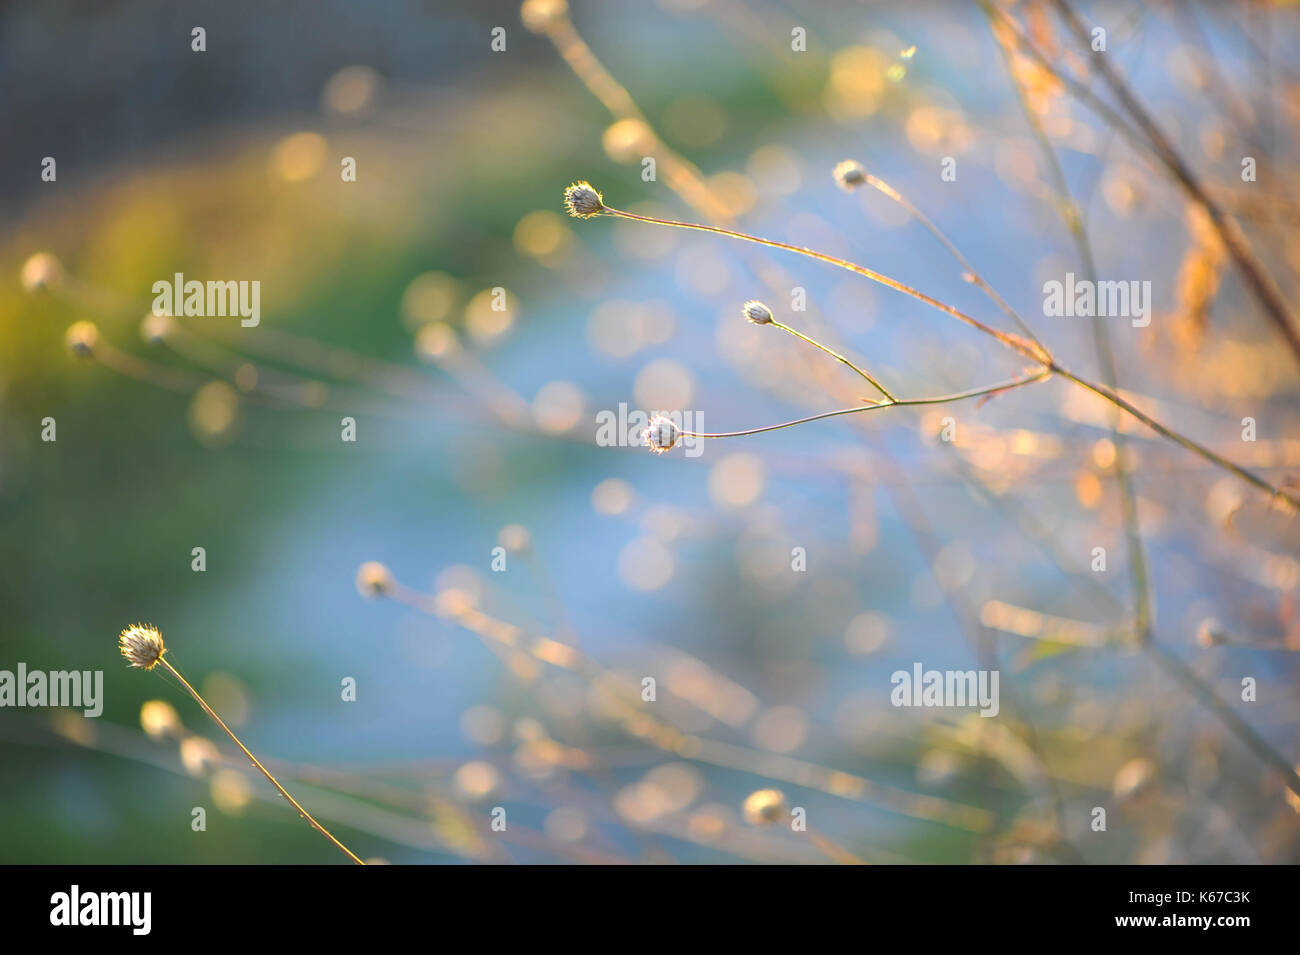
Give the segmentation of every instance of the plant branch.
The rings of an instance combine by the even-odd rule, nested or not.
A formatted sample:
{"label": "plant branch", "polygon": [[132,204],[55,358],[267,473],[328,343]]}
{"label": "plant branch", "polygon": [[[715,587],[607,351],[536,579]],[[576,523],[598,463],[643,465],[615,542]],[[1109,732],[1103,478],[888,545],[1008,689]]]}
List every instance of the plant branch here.
{"label": "plant branch", "polygon": [[[994,338],[1008,348],[1033,360],[1047,371],[1059,374],[1127,412],[1157,432],[1270,495],[1271,499],[1285,501],[1293,510],[1300,510],[1300,497],[1275,487],[1255,474],[1162,424],[1120,396],[1115,389],[1091,381],[1063,367],[1043,348],[1021,337],[1000,331],[902,282],[852,262],[810,249],[719,227],[635,214],[614,208],[602,202],[599,213],[652,224],[711,233],[795,253],[857,274],[923,302]],[[825,417],[891,406],[890,401],[881,404],[835,411],[760,430],[771,430]],[[932,403],[929,398],[892,404]],[[943,401],[974,395],[963,394],[955,396],[944,396]]]}
{"label": "plant branch", "polygon": [[744,436],[777,430],[831,417],[877,410],[894,407],[920,406],[947,403],[1001,392],[1042,380],[1050,375],[1050,369],[1044,368],[1034,374],[967,391],[937,396],[913,399],[895,399],[821,413],[775,425],[740,431],[719,433],[702,433],[683,431],[682,436],[701,438],[723,438]]}
{"label": "plant branch", "polygon": [[202,697],[165,657],[160,657],[158,663],[162,665],[178,680],[205,712],[228,736],[250,761],[301,816],[315,829],[325,837],[354,863],[361,865],[366,864],[350,850],[303,808],[230,729],[217,713],[212,709]]}
{"label": "plant branch", "polygon": [[842,355],[817,341],[774,319],[771,324],[812,345],[846,365],[866,380],[890,401],[896,401],[895,396],[867,372]]}
{"label": "plant branch", "polygon": [[[1147,139],[1149,147],[1190,198],[1205,210],[1251,292],[1283,337],[1296,359],[1300,362],[1300,334],[1278,287],[1254,254],[1245,235],[1235,221],[1229,218],[1205,190],[1189,165],[1175,149],[1164,133],[1105,55],[1094,52],[1090,60],[1092,67],[1108,86]],[[1067,0],[1053,0],[1055,6],[1081,46],[1090,51],[1087,29]]]}

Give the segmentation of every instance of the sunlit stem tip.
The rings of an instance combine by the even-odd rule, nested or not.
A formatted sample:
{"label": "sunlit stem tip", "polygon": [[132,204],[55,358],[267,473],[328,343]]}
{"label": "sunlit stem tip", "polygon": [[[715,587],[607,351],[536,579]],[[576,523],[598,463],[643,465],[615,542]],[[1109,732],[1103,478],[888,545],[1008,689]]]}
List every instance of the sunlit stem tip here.
{"label": "sunlit stem tip", "polygon": [[817,341],[778,321],[772,321],[773,325],[814,346],[846,365],[867,381],[891,402],[896,400],[894,395],[866,371],[842,355]]}
{"label": "sunlit stem tip", "polygon": [[757,325],[773,325],[810,344],[846,365],[866,380],[891,402],[895,400],[894,396],[872,376],[847,358],[813,339],[774,319],[771,309],[760,301],[749,300],[742,307],[742,315],[750,322]]}

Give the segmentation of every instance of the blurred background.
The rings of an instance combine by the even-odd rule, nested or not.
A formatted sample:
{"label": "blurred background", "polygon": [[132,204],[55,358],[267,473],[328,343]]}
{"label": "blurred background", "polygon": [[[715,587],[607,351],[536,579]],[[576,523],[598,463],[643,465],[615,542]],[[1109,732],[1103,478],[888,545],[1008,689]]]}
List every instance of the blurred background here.
{"label": "blurred background", "polygon": [[[1028,49],[1113,104],[1055,3],[571,2],[423,2],[14,3],[0,11],[0,516],[0,669],[103,670],[105,710],[0,710],[0,860],[11,863],[335,863],[343,860],[256,776],[172,679],[126,669],[114,638],[137,619],[159,626],[175,663],[306,807],[362,857],[397,862],[1297,862],[1297,730],[1298,524],[1255,489],[1139,426],[1112,434],[1106,405],[1059,377],[981,402],[902,408],[705,444],[699,457],[596,445],[597,414],[627,409],[691,411],[700,431],[739,431],[857,403],[865,393],[849,370],[784,333],[742,321],[740,303],[762,298],[782,320],[858,360],[902,398],[957,392],[1018,375],[1025,359],[922,303],[813,261],[703,233],[563,213],[564,186],[587,178],[619,209],[738,228],[864,263],[1002,329],[1016,330],[930,232],[876,188],[837,189],[832,168],[854,158],[926,213],[1067,367],[1100,381],[1107,366],[1088,319],[1043,318],[1042,283],[1086,271],[1070,208],[1101,276],[1152,282],[1151,325],[1108,324],[1117,382],[1141,408],[1278,485],[1300,471],[1296,361],[1245,286],[1209,221],[1150,154],[1089,108]],[[1107,54],[1293,303],[1300,256],[1296,191],[1300,32],[1291,3],[1079,4],[1083,21],[1106,25]],[[1001,670],[1001,713],[892,707],[890,675],[919,661],[927,668]],[[151,286],[174,275],[261,282],[261,325],[226,318],[150,318]],[[1151,644],[1140,646],[1117,460],[1129,464],[1151,595]],[[807,832],[756,824],[763,801],[806,810]],[[489,830],[493,807],[506,809],[507,833]]]}

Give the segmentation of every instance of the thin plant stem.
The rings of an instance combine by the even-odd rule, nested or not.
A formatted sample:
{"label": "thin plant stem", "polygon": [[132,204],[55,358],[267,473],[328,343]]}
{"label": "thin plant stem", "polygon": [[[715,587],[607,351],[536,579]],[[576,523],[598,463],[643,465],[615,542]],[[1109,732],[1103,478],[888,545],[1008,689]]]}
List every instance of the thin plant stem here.
{"label": "thin plant stem", "polygon": [[1010,334],[999,331],[951,306],[891,277],[846,260],[810,249],[715,226],[647,216],[628,212],[603,204],[601,213],[636,221],[711,233],[796,253],[850,271],[910,296],[971,326],[998,340],[1008,347],[1042,364],[1046,364],[1051,359],[1039,346]]}
{"label": "thin plant stem", "polygon": [[1161,669],[1207,708],[1259,758],[1281,775],[1292,792],[1300,797],[1300,776],[1292,765],[1271,746],[1244,720],[1186,663],[1166,648],[1149,640],[1143,647]]}
{"label": "thin plant stem", "polygon": [[987,295],[1017,326],[1023,334],[1046,352],[1046,348],[1032,331],[1024,320],[986,280],[980,275],[946,234],[926,215],[900,192],[888,183],[873,174],[863,171],[867,183],[899,205],[940,242],[963,269],[967,280]]}
{"label": "thin plant stem", "polygon": [[[1042,365],[1046,371],[1059,374],[1127,412],[1157,432],[1268,494],[1275,501],[1284,501],[1293,510],[1300,510],[1300,497],[1272,485],[1253,473],[1157,421],[1120,396],[1115,389],[1091,381],[1063,367],[1040,346],[1021,337],[1000,331],[904,283],[852,262],[814,250],[719,227],[629,213],[603,203],[599,213],[651,224],[712,233],[791,252],[847,270],[917,299],[991,336],[1007,347]],[[891,405],[887,403],[836,411],[760,430],[771,430],[837,414],[845,414]],[[964,394],[941,399],[950,400],[974,395]],[[930,398],[909,403],[934,403]]]}
{"label": "thin plant stem", "polygon": [[806,831],[810,841],[822,852],[841,865],[867,865],[865,861],[838,843],[810,829]]}
{"label": "thin plant stem", "polygon": [[1052,370],[1121,408],[1156,432],[1192,451],[1206,460],[1230,472],[1244,481],[1295,508],[1300,508],[1300,500],[1293,494],[1275,487],[1254,473],[1236,464],[1204,446],[1170,429],[1145,413],[1111,389],[1083,378],[1054,363]]}
{"label": "thin plant stem", "polygon": [[[1139,643],[1150,639],[1153,614],[1152,591],[1137,510],[1137,497],[1128,464],[1127,440],[1120,427],[1119,407],[1110,404],[1108,418],[1115,449],[1113,470],[1120,497],[1129,567],[1131,571],[1135,601],[1134,629]],[[997,32],[996,22],[986,8],[995,38],[998,42],[1008,74],[1027,122],[1044,157],[1055,187],[1058,211],[1072,238],[1084,267],[1087,279],[1096,287],[1097,269],[1081,208],[1071,193],[1065,172],[1039,115],[1031,106],[1025,90],[1014,70],[1010,40]],[[1113,390],[1118,390],[1118,375],[1108,330],[1103,319],[1093,315],[1091,323],[1095,347],[1106,385]]]}
{"label": "thin plant stem", "polygon": [[[1155,640],[1148,640],[1140,646],[1165,673],[1185,691],[1192,695],[1231,732],[1244,742],[1255,755],[1283,776],[1289,789],[1300,796],[1300,775],[1287,759],[1261,736],[1188,665],[1170,650]],[[1026,539],[1034,543],[1049,560],[1067,577],[1078,578],[1089,592],[1089,599],[1119,606],[1115,597],[1093,579],[1093,575],[1080,572],[1063,553],[1059,540],[1051,528],[1023,504],[1010,505],[1007,498],[995,493],[972,472],[965,471],[965,476],[979,489],[984,500],[1005,512],[1014,506],[1015,526]]]}
{"label": "thin plant stem", "polygon": [[701,433],[682,431],[683,436],[707,439],[745,436],[777,430],[831,417],[877,410],[888,408],[939,404],[988,395],[1018,387],[1042,380],[1050,375],[1050,369],[1044,369],[1032,375],[1005,381],[992,385],[966,391],[944,395],[912,399],[894,399],[821,413],[777,424],[741,431],[718,433]]}
{"label": "thin plant stem", "polygon": [[660,166],[660,172],[666,184],[692,206],[710,218],[719,218],[730,221],[733,217],[728,205],[719,198],[699,169],[665,143],[640,109],[630,93],[599,60],[574,25],[568,13],[564,12],[548,20],[542,30],[578,79],[602,104],[615,119],[635,121],[645,130]]}
{"label": "thin plant stem", "polygon": [[771,324],[810,344],[846,365],[866,380],[891,402],[896,400],[894,395],[890,392],[873,377],[864,370],[842,355],[817,341],[778,321],[773,320]]}
{"label": "thin plant stem", "polygon": [[[1089,61],[1149,141],[1155,154],[1190,198],[1204,209],[1255,298],[1282,335],[1294,356],[1300,361],[1300,334],[1283,295],[1272,278],[1255,256],[1245,235],[1233,220],[1228,218],[1205,190],[1189,166],[1106,56],[1093,53]],[[1067,0],[1053,0],[1055,7],[1079,43],[1089,49],[1087,29]]]}
{"label": "thin plant stem", "polygon": [[[995,13],[1011,31],[1019,45],[1044,69],[1068,88],[1072,94],[1120,132],[1129,143],[1154,157],[1192,201],[1203,208],[1253,295],[1284,338],[1293,354],[1300,358],[1300,335],[1277,285],[1255,256],[1246,237],[1236,222],[1225,214],[1104,55],[1093,55],[1092,61],[1098,73],[1137,125],[1136,129],[1118,112],[1067,71],[1059,68],[1033,41],[1009,13],[983,0],[978,0],[986,12]],[[1054,4],[1082,47],[1090,51],[1087,29],[1065,0],[1054,0]]]}
{"label": "thin plant stem", "polygon": [[989,832],[996,820],[990,811],[939,797],[916,794],[825,766],[690,733],[667,718],[648,716],[643,708],[633,704],[612,672],[570,645],[541,636],[530,635],[516,627],[469,606],[452,610],[440,606],[437,597],[394,582],[386,594],[401,604],[450,621],[475,635],[486,645],[499,644],[501,648],[521,650],[545,664],[585,675],[639,728],[635,736],[676,757],[792,783],[853,801],[878,803],[893,812],[974,832]]}
{"label": "thin plant stem", "polygon": [[172,665],[165,657],[160,657],[157,662],[165,667],[182,685],[206,713],[228,736],[250,761],[301,816],[313,827],[356,864],[365,865],[364,861],[357,856],[342,843],[298,803],[295,799],[263,765],[249,749],[245,746],[220,717],[191,685]]}

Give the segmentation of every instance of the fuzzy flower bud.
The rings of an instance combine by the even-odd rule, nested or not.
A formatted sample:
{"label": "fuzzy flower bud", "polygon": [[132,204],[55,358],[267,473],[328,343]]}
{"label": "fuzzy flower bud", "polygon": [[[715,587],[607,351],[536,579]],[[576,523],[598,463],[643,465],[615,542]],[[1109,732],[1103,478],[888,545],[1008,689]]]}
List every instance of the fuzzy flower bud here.
{"label": "fuzzy flower bud", "polygon": [[568,186],[564,194],[564,205],[570,216],[581,218],[589,218],[600,213],[604,208],[602,195],[586,181],[577,181]]}
{"label": "fuzzy flower bud", "polygon": [[543,33],[568,15],[567,0],[525,0],[521,8],[521,18],[526,28],[532,32]]}
{"label": "fuzzy flower bud", "polygon": [[64,273],[59,261],[52,253],[40,252],[29,257],[23,264],[20,275],[21,283],[26,292],[31,293],[57,286],[63,281]]}
{"label": "fuzzy flower bud", "polygon": [[747,822],[755,826],[767,826],[778,822],[785,812],[786,802],[784,794],[776,789],[764,789],[753,792],[742,804],[742,813]]}
{"label": "fuzzy flower bud", "polygon": [[99,335],[96,325],[90,321],[82,320],[75,323],[69,327],[65,335],[65,344],[71,354],[80,358],[88,358],[92,356],[99,340]]}
{"label": "fuzzy flower bud", "polygon": [[771,309],[760,301],[749,300],[742,307],[742,314],[745,319],[754,324],[759,325],[770,324],[775,320]]}
{"label": "fuzzy flower bud", "polygon": [[834,167],[833,177],[838,186],[846,191],[851,191],[866,183],[867,179],[865,170],[861,164],[855,160],[845,160]]}
{"label": "fuzzy flower bud", "polygon": [[673,448],[681,437],[681,430],[670,418],[660,415],[656,415],[651,419],[647,428],[642,431],[641,436],[643,442],[653,453],[661,454]]}
{"label": "fuzzy flower bud", "polygon": [[149,345],[159,345],[166,341],[175,329],[175,320],[172,316],[164,314],[148,314],[141,322],[140,331],[142,339]]}
{"label": "fuzzy flower bud", "polygon": [[358,571],[356,579],[356,587],[363,596],[372,597],[383,596],[391,590],[393,583],[392,575],[384,564],[374,561],[370,561],[361,565]]}
{"label": "fuzzy flower bud", "polygon": [[158,629],[150,625],[137,624],[123,630],[119,636],[119,650],[133,668],[151,669],[159,662],[165,651],[163,639]]}

